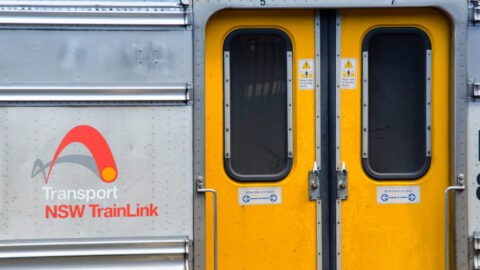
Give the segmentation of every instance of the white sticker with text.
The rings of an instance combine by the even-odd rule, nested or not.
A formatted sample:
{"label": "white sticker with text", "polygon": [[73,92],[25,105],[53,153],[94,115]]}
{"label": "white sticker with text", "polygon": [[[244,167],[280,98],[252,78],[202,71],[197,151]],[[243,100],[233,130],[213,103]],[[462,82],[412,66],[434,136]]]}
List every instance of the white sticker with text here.
{"label": "white sticker with text", "polygon": [[282,187],[250,187],[248,188],[238,188],[238,201],[239,205],[256,205],[277,204],[281,204],[282,200]]}
{"label": "white sticker with text", "polygon": [[420,186],[377,186],[377,204],[411,204],[420,203]]}

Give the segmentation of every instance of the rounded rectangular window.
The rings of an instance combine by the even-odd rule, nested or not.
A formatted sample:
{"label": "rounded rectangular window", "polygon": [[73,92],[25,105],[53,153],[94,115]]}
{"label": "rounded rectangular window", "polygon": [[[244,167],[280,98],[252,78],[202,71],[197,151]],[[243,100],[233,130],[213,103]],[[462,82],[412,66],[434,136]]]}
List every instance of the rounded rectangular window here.
{"label": "rounded rectangular window", "polygon": [[277,181],[283,179],[289,172],[292,166],[293,152],[292,119],[292,51],[291,41],[285,33],[276,29],[239,29],[229,34],[224,43],[224,163],[227,174],[233,179],[239,181]]}
{"label": "rounded rectangular window", "polygon": [[362,152],[363,166],[368,175],[375,179],[386,180],[418,179],[428,171],[431,158],[431,64],[431,43],[426,33],[419,28],[377,28],[369,32],[364,39],[362,47],[363,76],[362,99]]}

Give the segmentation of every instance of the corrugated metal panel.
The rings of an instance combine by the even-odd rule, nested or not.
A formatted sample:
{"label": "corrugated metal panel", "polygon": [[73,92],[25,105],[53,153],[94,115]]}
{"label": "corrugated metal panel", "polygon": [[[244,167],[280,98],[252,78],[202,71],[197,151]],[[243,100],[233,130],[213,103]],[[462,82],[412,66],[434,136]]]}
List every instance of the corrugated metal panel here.
{"label": "corrugated metal panel", "polygon": [[169,0],[165,1],[151,1],[147,2],[133,1],[25,1],[0,1],[0,24],[7,24],[26,25],[30,24],[51,25],[111,25],[116,26],[120,25],[165,26],[185,26],[191,24],[191,13],[185,5],[188,5],[188,0],[180,1]]}
{"label": "corrugated metal panel", "polygon": [[185,85],[192,82],[192,42],[191,31],[178,30],[172,31],[139,31],[64,30],[2,29],[0,33],[0,68],[2,72],[0,76],[0,88],[11,87],[36,88],[56,86],[83,87],[95,87],[99,88],[117,86],[133,88],[138,87],[167,87],[173,85]]}
{"label": "corrugated metal panel", "polygon": [[16,86],[0,87],[0,102],[163,102],[167,101],[174,102],[189,101],[191,88],[189,84],[184,85],[174,85],[159,87],[154,87],[134,86],[126,87],[121,85],[117,86],[88,86],[84,87],[60,86],[38,86],[34,87],[24,86]]}
{"label": "corrugated metal panel", "polygon": [[188,261],[190,250],[190,242],[187,237],[171,237],[169,238],[144,238],[130,239],[126,238],[104,239],[89,239],[77,240],[67,239],[59,241],[24,241],[0,242],[0,262],[2,268],[17,269],[143,269],[182,270],[189,269]]}

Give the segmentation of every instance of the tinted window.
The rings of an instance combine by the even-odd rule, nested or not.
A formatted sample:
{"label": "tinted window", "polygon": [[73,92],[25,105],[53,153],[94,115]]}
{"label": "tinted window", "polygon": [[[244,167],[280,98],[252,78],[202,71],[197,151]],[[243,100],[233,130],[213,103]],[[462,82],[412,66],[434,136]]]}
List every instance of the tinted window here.
{"label": "tinted window", "polygon": [[363,51],[368,53],[368,79],[368,88],[363,89],[368,92],[367,100],[362,102],[368,105],[368,116],[363,118],[368,131],[368,151],[363,153],[366,162],[364,166],[370,175],[378,179],[414,179],[422,176],[428,168],[430,160],[430,151],[427,147],[429,125],[427,115],[427,87],[429,83],[427,71],[427,53],[430,49],[430,43],[425,33],[417,28],[385,28],[373,30],[365,39]]}
{"label": "tinted window", "polygon": [[233,37],[227,40],[228,44],[230,75],[229,87],[230,93],[230,106],[224,109],[230,110],[230,134],[226,133],[226,136],[230,136],[230,155],[226,156],[226,169],[230,176],[237,180],[279,180],[285,176],[291,166],[291,160],[288,153],[287,92],[287,44],[285,40],[285,36],[277,34],[277,31],[259,31],[245,30],[239,33],[233,33]]}

